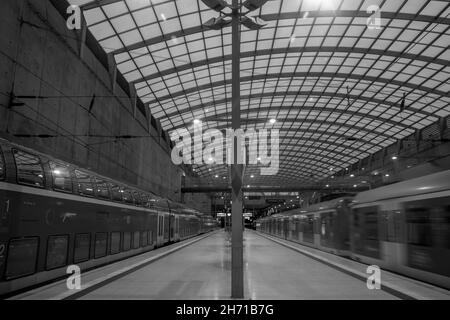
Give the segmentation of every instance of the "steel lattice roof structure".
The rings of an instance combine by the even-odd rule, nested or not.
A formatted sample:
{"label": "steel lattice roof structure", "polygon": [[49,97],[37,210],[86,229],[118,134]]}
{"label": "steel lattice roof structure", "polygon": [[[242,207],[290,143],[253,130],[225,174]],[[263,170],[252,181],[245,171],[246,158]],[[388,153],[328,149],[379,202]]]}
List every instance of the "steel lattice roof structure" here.
{"label": "steel lattice roof structure", "polygon": [[[253,13],[268,24],[260,30],[241,29],[241,112],[243,128],[276,128],[280,130],[280,172],[274,176],[260,176],[256,167],[246,169],[246,179],[253,175],[252,183],[280,185],[316,182],[380,150],[449,115],[450,107],[450,3],[446,1],[420,0],[272,0]],[[205,130],[209,128],[225,129],[231,125],[231,27],[213,31],[202,25],[217,14],[199,0],[69,0],[71,4],[80,5],[89,30],[106,52],[113,57],[118,69],[128,81],[134,85],[140,98],[168,132],[191,126],[195,118],[201,120]],[[201,177],[209,181],[228,175],[226,166],[200,165],[195,169]],[[374,5],[380,8],[381,28],[368,28],[368,7]],[[270,124],[269,119],[277,119],[275,124]]]}

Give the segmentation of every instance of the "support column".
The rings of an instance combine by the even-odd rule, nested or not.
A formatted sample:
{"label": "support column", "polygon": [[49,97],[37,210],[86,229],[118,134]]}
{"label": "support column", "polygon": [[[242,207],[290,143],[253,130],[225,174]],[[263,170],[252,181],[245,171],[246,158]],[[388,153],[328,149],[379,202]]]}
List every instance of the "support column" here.
{"label": "support column", "polygon": [[[242,192],[243,164],[238,164],[238,141],[236,136],[234,136],[233,153],[233,163],[231,167],[232,203],[232,239],[231,243],[232,249],[231,265],[232,263],[231,284],[231,298],[244,298],[244,280],[243,247],[243,232],[242,209]],[[234,132],[241,127],[240,106],[240,33],[239,0],[233,0],[232,4],[233,8],[232,25],[232,128]]]}

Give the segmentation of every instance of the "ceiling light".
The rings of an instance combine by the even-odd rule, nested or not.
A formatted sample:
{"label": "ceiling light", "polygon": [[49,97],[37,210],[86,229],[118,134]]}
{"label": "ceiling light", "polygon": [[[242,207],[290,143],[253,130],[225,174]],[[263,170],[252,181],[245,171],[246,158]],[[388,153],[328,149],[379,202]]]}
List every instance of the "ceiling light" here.
{"label": "ceiling light", "polygon": [[205,22],[204,26],[210,29],[217,30],[219,30],[231,23],[231,19],[227,19],[223,16],[222,16],[218,18],[212,18]]}
{"label": "ceiling light", "polygon": [[390,175],[389,174],[385,174],[385,177],[389,177]]}
{"label": "ceiling light", "polygon": [[270,119],[270,121],[268,121],[272,124],[274,124],[278,121],[275,119]]}
{"label": "ceiling light", "polygon": [[255,17],[249,18],[251,17],[243,16],[241,19],[241,23],[246,27],[251,30],[256,30],[260,29],[265,26],[267,25],[265,24],[259,23],[259,18]]}
{"label": "ceiling light", "polygon": [[353,178],[354,176],[354,174],[349,174],[351,175],[349,176]]}
{"label": "ceiling light", "polygon": [[358,186],[356,184],[352,186],[355,188]]}
{"label": "ceiling light", "polygon": [[215,178],[218,178],[220,176],[216,175],[215,174]]}
{"label": "ceiling light", "polygon": [[225,8],[230,6],[229,5],[226,1],[222,0],[202,0],[203,3],[210,8],[214,10],[219,12]]}
{"label": "ceiling light", "polygon": [[165,17],[164,13],[161,13],[161,17],[163,21],[166,21],[166,17]]}
{"label": "ceiling light", "polygon": [[397,160],[398,158],[398,157],[394,155],[393,157],[392,155],[392,160]]}
{"label": "ceiling light", "polygon": [[254,178],[254,175],[249,176],[252,178]]}
{"label": "ceiling light", "polygon": [[326,187],[328,188],[329,186],[327,183]]}
{"label": "ceiling light", "polygon": [[258,9],[264,5],[265,3],[269,1],[270,0],[246,0],[243,4],[244,7],[251,11],[257,10]]}
{"label": "ceiling light", "polygon": [[196,124],[196,125],[201,123],[201,120],[197,119],[194,119],[193,123]]}

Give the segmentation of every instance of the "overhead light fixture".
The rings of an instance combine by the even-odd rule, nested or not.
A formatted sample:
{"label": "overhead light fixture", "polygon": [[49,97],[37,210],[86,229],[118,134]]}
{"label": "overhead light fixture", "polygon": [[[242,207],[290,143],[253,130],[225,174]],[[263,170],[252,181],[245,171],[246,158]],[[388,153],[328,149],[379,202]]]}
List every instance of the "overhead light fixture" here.
{"label": "overhead light fixture", "polygon": [[249,176],[252,178],[254,178],[254,175]]}
{"label": "overhead light fixture", "polygon": [[271,119],[268,121],[272,124],[274,124],[278,121],[275,119]]}
{"label": "overhead light fixture", "polygon": [[193,123],[196,124],[200,124],[201,122],[202,121],[198,119],[194,119]]}
{"label": "overhead light fixture", "polygon": [[326,187],[328,188],[329,186],[327,183]]}
{"label": "overhead light fixture", "polygon": [[230,7],[228,3],[226,1],[222,0],[202,0],[203,3],[210,8],[218,12],[219,12],[225,8]]}
{"label": "overhead light fixture", "polygon": [[385,174],[385,177],[389,177],[390,175],[389,174]]}
{"label": "overhead light fixture", "polygon": [[215,174],[215,178],[218,178],[220,176],[216,175]]}
{"label": "overhead light fixture", "polygon": [[354,174],[349,174],[351,175],[349,176],[353,178],[354,176]]}
{"label": "overhead light fixture", "polygon": [[258,9],[264,5],[265,3],[269,1],[270,0],[246,0],[243,4],[244,7],[251,11],[257,10]]}
{"label": "overhead light fixture", "polygon": [[258,17],[252,17],[252,18],[245,16],[244,15],[241,19],[241,23],[246,27],[251,30],[258,30],[262,28],[268,24],[263,24],[259,22],[258,23],[259,19]]}
{"label": "overhead light fixture", "polygon": [[210,19],[204,23],[204,26],[210,29],[217,30],[219,30],[231,23],[231,19],[227,19],[223,16],[222,16],[218,18],[214,18],[214,17]]}
{"label": "overhead light fixture", "polygon": [[356,184],[352,186],[355,188],[358,186]]}
{"label": "overhead light fixture", "polygon": [[392,155],[392,160],[397,160],[398,158],[398,157],[394,155],[393,157]]}

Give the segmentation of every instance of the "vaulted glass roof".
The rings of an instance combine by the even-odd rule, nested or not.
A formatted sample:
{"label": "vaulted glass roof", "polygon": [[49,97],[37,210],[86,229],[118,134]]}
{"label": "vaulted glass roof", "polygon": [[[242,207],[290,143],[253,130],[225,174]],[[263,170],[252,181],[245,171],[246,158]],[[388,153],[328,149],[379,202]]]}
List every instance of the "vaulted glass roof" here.
{"label": "vaulted glass roof", "polygon": [[[446,1],[418,0],[272,0],[250,15],[258,16],[268,24],[258,31],[241,28],[241,108],[243,128],[276,128],[280,130],[280,172],[277,176],[255,177],[251,182],[280,184],[316,181],[352,164],[450,114],[450,3]],[[118,69],[137,90],[138,95],[167,131],[191,126],[194,119],[202,120],[205,129],[231,127],[231,27],[211,31],[203,26],[206,21],[219,15],[199,0],[69,0],[71,4],[81,5],[89,29],[107,53],[114,57]],[[204,178],[213,180],[227,176],[227,167],[201,165],[196,170]],[[380,7],[381,25],[378,29],[367,26],[371,15],[366,9],[374,5]],[[258,175],[259,170],[249,168],[245,175]],[[269,119],[277,119],[275,124],[269,123]],[[405,108],[401,110],[403,96]]]}

